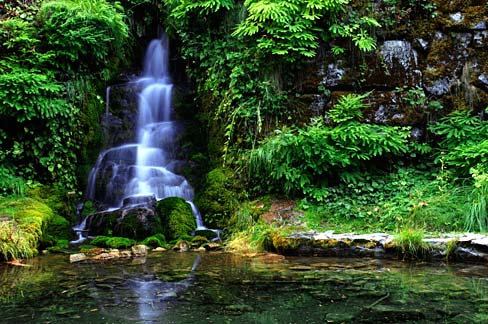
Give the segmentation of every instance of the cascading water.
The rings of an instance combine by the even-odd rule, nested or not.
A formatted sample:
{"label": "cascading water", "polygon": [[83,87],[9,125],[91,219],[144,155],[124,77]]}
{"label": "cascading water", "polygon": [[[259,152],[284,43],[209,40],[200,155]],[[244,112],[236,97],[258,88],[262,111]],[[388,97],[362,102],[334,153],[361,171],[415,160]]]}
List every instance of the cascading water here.
{"label": "cascading water", "polygon": [[203,224],[199,213],[192,201],[194,194],[193,189],[185,178],[174,172],[176,137],[178,130],[177,124],[172,118],[172,93],[173,87],[168,69],[168,40],[164,37],[152,41],[148,47],[144,62],[144,73],[134,83],[142,89],[139,94],[138,102],[137,143],[133,144],[127,144],[111,148],[101,153],[89,176],[86,195],[88,200],[97,201],[103,204],[107,210],[136,206],[154,199],[158,200],[168,197],[180,197],[186,200],[191,206],[196,218],[197,229],[206,229]]}

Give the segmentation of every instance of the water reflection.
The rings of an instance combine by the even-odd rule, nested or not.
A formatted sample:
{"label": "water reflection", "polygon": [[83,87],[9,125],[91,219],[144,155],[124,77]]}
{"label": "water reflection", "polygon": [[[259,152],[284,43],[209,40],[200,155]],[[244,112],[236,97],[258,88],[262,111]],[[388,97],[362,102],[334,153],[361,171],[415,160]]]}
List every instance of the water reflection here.
{"label": "water reflection", "polygon": [[67,256],[52,256],[33,259],[29,268],[0,267],[0,323],[157,323],[386,323],[488,323],[488,269],[487,265],[405,263],[368,259],[300,258],[285,258],[269,256],[247,258],[226,254],[165,252],[138,262],[69,264]]}

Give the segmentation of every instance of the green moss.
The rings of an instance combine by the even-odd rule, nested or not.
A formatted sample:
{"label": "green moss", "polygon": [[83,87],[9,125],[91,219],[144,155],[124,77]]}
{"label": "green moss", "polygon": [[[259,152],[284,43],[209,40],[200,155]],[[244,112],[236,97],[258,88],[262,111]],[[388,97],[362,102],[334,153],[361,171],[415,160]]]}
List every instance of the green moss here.
{"label": "green moss", "polygon": [[204,244],[209,243],[209,241],[206,237],[202,236],[195,236],[191,241],[191,245],[194,246],[202,246]]}
{"label": "green moss", "polygon": [[7,260],[12,259],[32,257],[38,253],[37,248],[45,230],[48,224],[55,216],[53,210],[45,204],[35,199],[23,197],[8,197],[6,198],[0,198],[0,259]]}
{"label": "green moss", "polygon": [[61,239],[62,240],[58,240],[55,245],[47,248],[48,251],[56,253],[65,252],[68,250],[69,246],[69,242],[70,241]]}
{"label": "green moss", "polygon": [[154,235],[146,238],[142,241],[141,240],[140,244],[148,246],[155,248],[158,247],[162,247],[166,245],[166,240],[163,234],[162,233],[158,233]]}
{"label": "green moss", "polygon": [[163,228],[163,233],[168,240],[173,240],[188,234],[196,228],[195,218],[190,205],[183,199],[179,197],[169,197],[158,202],[155,207],[157,214],[161,220],[161,224]]}
{"label": "green moss", "polygon": [[112,237],[102,236],[98,236],[90,242],[92,244],[99,247],[118,248],[128,248],[132,246],[136,243],[136,241],[128,238],[122,237]]}
{"label": "green moss", "polygon": [[113,235],[114,235],[132,238],[136,240],[141,240],[154,234],[162,232],[161,222],[159,218],[150,210],[145,208],[138,208],[136,209],[130,209],[127,213],[123,212],[122,219],[118,221],[117,225],[113,229]]}
{"label": "green moss", "polygon": [[47,234],[51,236],[57,240],[69,240],[70,236],[71,229],[71,225],[65,218],[58,215],[54,215],[53,219],[51,221],[48,225],[47,230]]}
{"label": "green moss", "polygon": [[230,169],[221,167],[213,170],[207,174],[203,188],[197,195],[195,202],[203,216],[205,225],[212,228],[223,228],[228,227],[233,215],[239,206],[240,194],[239,194],[242,190],[239,186],[234,173]]}

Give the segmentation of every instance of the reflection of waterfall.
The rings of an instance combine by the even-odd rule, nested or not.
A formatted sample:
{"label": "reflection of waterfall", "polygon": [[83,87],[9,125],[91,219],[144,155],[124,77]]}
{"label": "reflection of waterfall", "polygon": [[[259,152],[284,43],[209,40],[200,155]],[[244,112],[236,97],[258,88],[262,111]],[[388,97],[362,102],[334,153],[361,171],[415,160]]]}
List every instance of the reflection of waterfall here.
{"label": "reflection of waterfall", "polygon": [[138,310],[138,320],[141,320],[145,322],[161,319],[161,315],[165,312],[165,303],[169,300],[173,299],[182,294],[190,287],[194,280],[194,273],[200,261],[201,257],[199,254],[193,263],[191,271],[187,278],[177,282],[164,282],[156,278],[152,278],[149,280],[139,279],[133,278],[128,280],[129,287],[137,298]]}

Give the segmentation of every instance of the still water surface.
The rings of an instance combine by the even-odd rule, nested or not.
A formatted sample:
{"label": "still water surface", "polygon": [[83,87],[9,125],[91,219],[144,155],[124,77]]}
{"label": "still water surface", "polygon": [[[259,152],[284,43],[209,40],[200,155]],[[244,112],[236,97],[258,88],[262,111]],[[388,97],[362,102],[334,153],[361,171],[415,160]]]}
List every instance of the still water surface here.
{"label": "still water surface", "polygon": [[67,255],[42,256],[28,261],[30,267],[0,266],[0,323],[187,323],[191,324],[206,323],[488,323],[488,267],[484,265],[412,263],[365,259],[309,258],[289,257],[285,259],[269,256],[249,258],[223,253],[187,253],[165,252],[151,255],[144,260],[124,261],[112,263],[84,263],[70,264]]}

